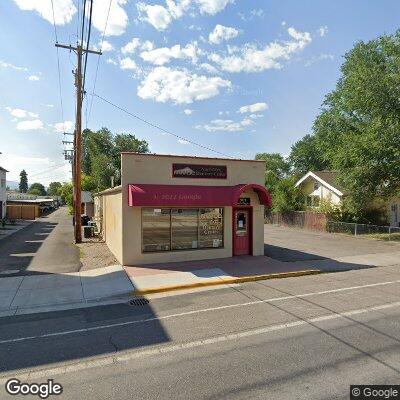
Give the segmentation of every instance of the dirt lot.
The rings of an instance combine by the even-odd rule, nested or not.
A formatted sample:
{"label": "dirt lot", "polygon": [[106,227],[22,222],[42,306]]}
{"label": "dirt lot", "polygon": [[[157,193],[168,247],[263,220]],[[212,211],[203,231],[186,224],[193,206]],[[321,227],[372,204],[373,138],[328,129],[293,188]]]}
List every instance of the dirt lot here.
{"label": "dirt lot", "polygon": [[119,264],[107,246],[106,243],[99,239],[95,238],[91,239],[84,239],[83,243],[77,245],[79,249],[80,253],[80,260],[82,264],[81,271],[89,270],[108,266],[112,265]]}

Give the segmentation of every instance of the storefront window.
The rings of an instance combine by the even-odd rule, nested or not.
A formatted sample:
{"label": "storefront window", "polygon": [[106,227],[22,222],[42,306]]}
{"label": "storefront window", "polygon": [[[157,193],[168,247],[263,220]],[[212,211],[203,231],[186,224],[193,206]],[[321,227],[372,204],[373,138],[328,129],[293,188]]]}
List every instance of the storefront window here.
{"label": "storefront window", "polygon": [[198,248],[198,209],[172,209],[171,212],[172,236],[171,234],[172,242],[172,250],[187,249],[194,249]]}
{"label": "storefront window", "polygon": [[223,246],[223,209],[199,209],[199,248],[217,248]]}
{"label": "storefront window", "polygon": [[142,252],[149,252],[196,249],[201,248],[218,248],[223,247],[223,209],[219,208],[214,209],[208,208],[206,209],[142,209]]}
{"label": "storefront window", "polygon": [[165,251],[170,250],[171,243],[170,242],[170,220],[171,218],[169,209],[142,209],[142,248],[144,252]]}

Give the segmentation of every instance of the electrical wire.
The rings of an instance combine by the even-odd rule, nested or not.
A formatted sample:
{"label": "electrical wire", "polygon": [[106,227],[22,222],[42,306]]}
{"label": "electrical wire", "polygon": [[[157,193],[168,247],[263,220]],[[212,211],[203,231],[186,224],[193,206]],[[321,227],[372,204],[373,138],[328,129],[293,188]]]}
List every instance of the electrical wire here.
{"label": "electrical wire", "polygon": [[50,171],[53,171],[62,167],[63,166],[70,164],[68,163],[63,162],[63,163],[52,166],[51,167],[41,171],[33,173],[34,174],[29,174],[29,178],[30,177],[41,175]]}
{"label": "electrical wire", "polygon": [[84,67],[83,80],[82,89],[83,97],[85,94],[85,86],[86,74],[88,55],[89,45],[91,32],[92,20],[93,0],[91,0],[90,6],[89,17],[88,30],[86,46],[85,58]]}
{"label": "electrical wire", "polygon": [[[94,82],[92,91],[91,95],[91,99],[89,108],[89,112],[86,123],[86,128],[88,125],[90,120],[92,109],[93,101],[93,97],[95,90],[96,86],[99,67],[100,59],[100,55],[99,53],[98,57],[95,74]],[[113,0],[110,0],[104,29],[102,36],[100,48],[100,52],[102,52],[102,49],[105,36],[108,23],[109,16],[112,3]]]}
{"label": "electrical wire", "polygon": [[215,153],[221,155],[225,157],[232,158],[232,157],[228,155],[218,151],[214,149],[198,143],[186,138],[179,135],[173,133],[163,128],[144,119],[115,104],[108,100],[100,96],[95,93],[91,94],[96,97],[118,109],[148,125],[161,131],[177,138],[185,141],[194,145]]}
{"label": "electrical wire", "polygon": [[[62,123],[65,131],[64,120],[64,114],[63,99],[62,95],[61,74],[60,69],[59,50],[57,46],[56,48],[57,60],[58,78],[60,102]],[[53,18],[53,22],[55,39],[56,43],[58,43],[58,38],[56,25],[55,21],[54,2],[55,1],[51,0]]]}

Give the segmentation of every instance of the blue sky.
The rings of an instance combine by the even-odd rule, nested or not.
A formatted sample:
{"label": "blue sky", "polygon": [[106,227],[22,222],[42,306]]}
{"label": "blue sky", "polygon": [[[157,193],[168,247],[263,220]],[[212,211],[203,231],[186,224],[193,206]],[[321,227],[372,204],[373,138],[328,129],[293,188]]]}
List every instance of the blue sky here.
{"label": "blue sky", "polygon": [[[112,0],[95,90],[97,94],[166,129],[234,157],[253,158],[256,152],[277,152],[288,154],[293,143],[309,132],[325,95],[333,89],[338,78],[343,55],[359,40],[368,40],[397,29],[400,4],[397,0],[337,0],[333,1],[311,0],[152,0],[148,1]],[[53,19],[50,0],[3,0],[0,4],[0,25],[2,29],[0,56],[0,165],[9,170],[8,180],[17,180],[21,169],[27,169],[30,182],[39,181],[47,184],[53,180],[67,181],[70,168],[63,159],[62,128],[73,130],[75,100],[72,71],[77,58],[66,50],[59,50],[64,119],[60,105]],[[84,104],[84,125],[94,130],[106,125],[113,132],[131,133],[148,141],[152,152],[163,153],[216,156],[213,153],[166,135],[114,108],[95,97],[89,122],[86,118],[90,105],[98,56],[89,55],[86,85],[88,94]],[[59,43],[76,44],[79,0],[54,0],[56,26]],[[110,0],[94,0],[91,46],[100,48]]]}

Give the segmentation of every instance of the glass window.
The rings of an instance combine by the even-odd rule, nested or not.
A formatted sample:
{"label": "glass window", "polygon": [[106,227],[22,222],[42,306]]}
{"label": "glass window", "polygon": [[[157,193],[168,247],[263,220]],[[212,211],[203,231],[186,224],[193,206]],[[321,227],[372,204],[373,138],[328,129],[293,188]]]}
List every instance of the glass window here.
{"label": "glass window", "polygon": [[171,212],[172,236],[171,234],[172,242],[172,250],[187,249],[193,249],[198,248],[198,209],[172,209]]}
{"label": "glass window", "polygon": [[247,212],[237,212],[236,217],[236,234],[245,234],[247,231]]}
{"label": "glass window", "polygon": [[199,209],[199,248],[214,248],[223,247],[223,209],[210,209]]}
{"label": "glass window", "polygon": [[170,232],[170,209],[142,209],[142,248],[143,252],[166,251],[170,250],[171,241]]}
{"label": "glass window", "polygon": [[151,252],[177,250],[184,250],[202,248],[216,248],[223,247],[223,208],[215,208],[195,209],[142,209],[142,252]]}

